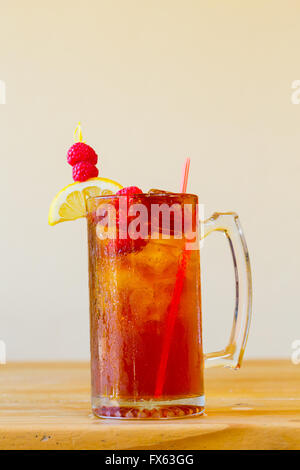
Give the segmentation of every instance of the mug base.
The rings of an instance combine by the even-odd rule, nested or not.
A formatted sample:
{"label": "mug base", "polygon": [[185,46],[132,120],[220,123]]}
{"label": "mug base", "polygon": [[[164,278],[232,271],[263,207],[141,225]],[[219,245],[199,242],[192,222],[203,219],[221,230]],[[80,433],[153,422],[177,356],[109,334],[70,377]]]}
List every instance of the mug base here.
{"label": "mug base", "polygon": [[116,400],[110,399],[106,397],[92,397],[92,409],[94,414],[99,418],[120,419],[130,420],[135,419],[173,419],[184,418],[194,416],[199,416],[204,413],[205,399],[204,395],[200,396],[180,399],[160,400],[147,400],[133,401],[120,399]]}

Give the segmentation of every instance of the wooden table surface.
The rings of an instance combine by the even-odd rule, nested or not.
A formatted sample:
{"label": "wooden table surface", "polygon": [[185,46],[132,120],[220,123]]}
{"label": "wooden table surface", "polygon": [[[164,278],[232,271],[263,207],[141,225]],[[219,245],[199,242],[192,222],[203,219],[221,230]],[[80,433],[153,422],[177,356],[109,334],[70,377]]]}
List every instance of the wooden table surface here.
{"label": "wooden table surface", "polygon": [[0,449],[157,449],[164,450],[181,449],[300,449],[300,365],[294,365],[287,361],[246,361],[240,371],[234,371],[227,369],[211,369],[206,372],[206,392],[207,400],[206,415],[198,418],[190,418],[167,421],[134,421],[103,420],[93,417],[90,408],[89,366],[85,363],[15,363],[0,366]]}

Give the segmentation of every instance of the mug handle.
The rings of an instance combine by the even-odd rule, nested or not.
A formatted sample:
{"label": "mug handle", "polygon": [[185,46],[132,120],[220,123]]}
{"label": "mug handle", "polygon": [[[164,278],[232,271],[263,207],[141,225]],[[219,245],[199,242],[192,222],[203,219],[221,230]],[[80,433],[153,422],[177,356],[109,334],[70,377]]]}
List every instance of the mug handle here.
{"label": "mug handle", "polygon": [[228,344],[225,349],[219,351],[208,353],[204,355],[206,368],[220,366],[230,367],[236,369],[240,367],[246,346],[252,313],[252,284],[251,271],[248,250],[242,228],[237,214],[233,212],[215,213],[208,219],[202,222],[202,230],[201,239],[203,239],[211,233],[216,231],[223,233],[227,237],[232,255],[235,275],[236,293],[236,298],[233,322],[231,333]]}

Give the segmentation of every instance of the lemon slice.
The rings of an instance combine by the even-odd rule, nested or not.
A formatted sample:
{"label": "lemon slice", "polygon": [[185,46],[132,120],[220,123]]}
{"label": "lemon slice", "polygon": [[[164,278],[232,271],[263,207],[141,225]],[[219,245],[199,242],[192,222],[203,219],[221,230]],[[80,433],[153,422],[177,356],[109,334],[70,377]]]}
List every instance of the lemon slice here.
{"label": "lemon slice", "polygon": [[96,177],[98,178],[92,178],[84,182],[76,182],[65,187],[56,195],[51,204],[49,210],[48,221],[51,226],[61,222],[73,220],[87,216],[86,215],[86,202],[87,198],[95,196],[101,196],[114,194],[123,187],[118,183],[109,179]]}

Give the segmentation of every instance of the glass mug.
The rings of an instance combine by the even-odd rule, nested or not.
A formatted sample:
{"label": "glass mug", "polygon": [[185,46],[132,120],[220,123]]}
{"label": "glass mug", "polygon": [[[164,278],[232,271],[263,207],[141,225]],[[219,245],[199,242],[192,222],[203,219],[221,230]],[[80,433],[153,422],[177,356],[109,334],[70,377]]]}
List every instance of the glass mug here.
{"label": "glass mug", "polygon": [[[89,265],[92,407],[95,415],[104,418],[147,419],[159,419],[178,418],[203,414],[205,403],[203,377],[203,367],[221,366],[240,367],[247,340],[251,314],[251,275],[248,251],[238,216],[234,213],[216,213],[200,225],[198,221],[198,199],[197,195],[168,193],[152,193],[132,196],[128,199],[123,196],[102,196],[89,198],[87,202]],[[232,331],[228,344],[223,350],[203,355],[202,340],[200,258],[200,239],[214,231],[225,234],[231,250],[234,266],[236,286],[236,298]],[[133,214],[148,213],[139,224],[140,234],[130,233],[130,222],[134,221]],[[122,230],[120,221],[123,212],[128,218]]]}

